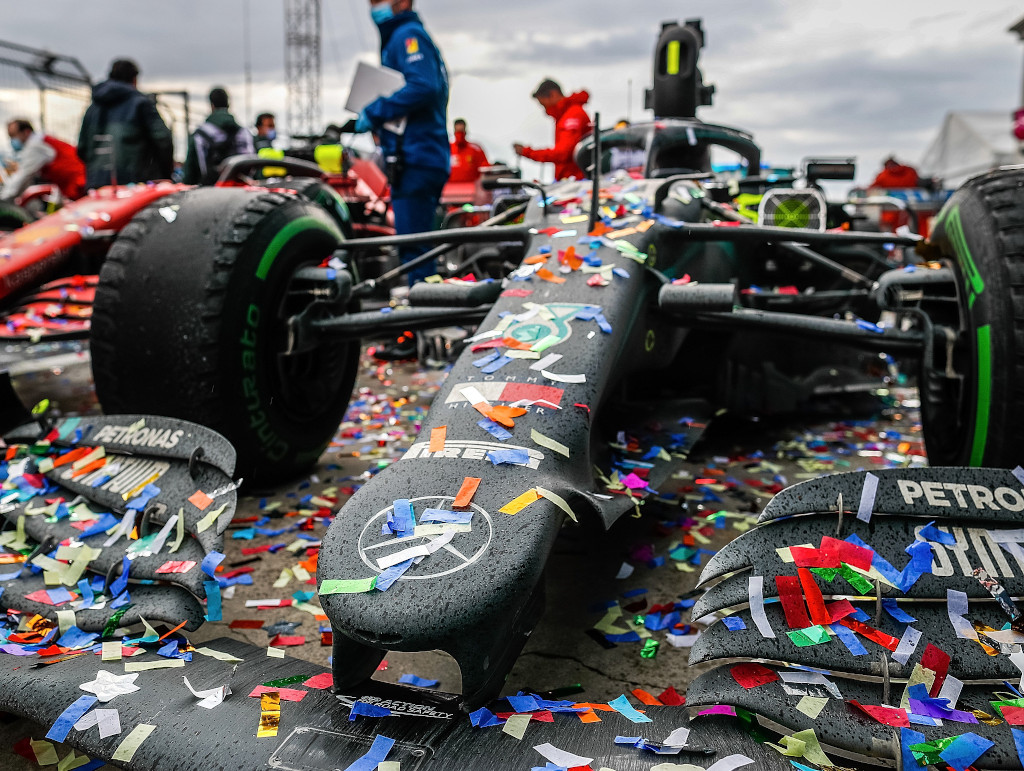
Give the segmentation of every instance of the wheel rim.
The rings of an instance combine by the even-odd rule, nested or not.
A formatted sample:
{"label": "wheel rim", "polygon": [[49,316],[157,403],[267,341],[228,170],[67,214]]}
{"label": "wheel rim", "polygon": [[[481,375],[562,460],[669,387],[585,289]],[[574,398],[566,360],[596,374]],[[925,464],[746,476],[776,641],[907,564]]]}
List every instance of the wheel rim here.
{"label": "wheel rim", "polygon": [[270,372],[273,382],[272,392],[280,395],[287,418],[300,424],[322,420],[325,410],[334,405],[341,399],[347,400],[351,390],[350,353],[352,343],[340,344],[329,340],[323,341],[308,350],[296,353],[288,353],[288,319],[308,308],[315,300],[310,291],[296,288],[296,274],[300,269],[315,266],[315,262],[304,262],[293,267],[271,307],[276,307],[275,322],[267,338],[269,342],[268,354],[273,357],[274,364]]}
{"label": "wheel rim", "polygon": [[[984,442],[978,448],[974,428],[978,400],[977,389],[979,369],[978,353],[980,349],[977,330],[969,311],[962,273],[954,260],[946,260],[946,266],[952,270],[955,277],[955,311],[928,310],[933,321],[956,330],[952,359],[953,370],[962,374],[958,382],[945,377],[930,386],[929,393],[921,392],[921,407],[929,462],[933,464],[979,464]],[[934,367],[940,371],[944,369],[946,350],[937,343]]]}

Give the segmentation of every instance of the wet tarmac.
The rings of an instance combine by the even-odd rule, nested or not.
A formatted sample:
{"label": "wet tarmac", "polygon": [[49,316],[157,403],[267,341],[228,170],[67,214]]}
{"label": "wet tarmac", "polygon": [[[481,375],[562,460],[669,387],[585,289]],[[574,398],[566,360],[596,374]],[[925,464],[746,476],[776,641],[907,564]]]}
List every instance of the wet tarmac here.
{"label": "wet tarmac", "polygon": [[[626,515],[607,533],[568,524],[558,540],[546,576],[547,610],[508,678],[504,693],[579,686],[579,700],[605,702],[638,688],[657,694],[672,685],[680,694],[701,669],[687,666],[688,646],[701,626],[684,615],[676,634],[646,632],[643,619],[650,608],[689,596],[706,558],[752,524],[758,511],[780,487],[828,472],[924,463],[914,392],[906,389],[859,400],[859,409],[837,420],[834,412],[812,412],[771,423],[720,417],[663,490],[664,502],[650,501],[634,516]],[[409,364],[379,366],[365,355],[356,394],[334,441],[308,476],[273,489],[255,490],[240,498],[235,523],[226,535],[224,569],[251,568],[251,582],[225,591],[222,622],[208,623],[189,638],[195,644],[227,635],[266,648],[275,633],[305,641],[287,648],[287,655],[326,665],[332,648],[323,643],[326,620],[294,607],[260,610],[244,607],[248,598],[291,598],[295,592],[311,592],[316,605],[314,572],[306,581],[300,562],[311,568],[305,548],[316,541],[299,541],[292,532],[273,537],[253,531],[252,519],[269,515],[271,526],[280,529],[309,518],[307,537],[323,537],[328,516],[337,512],[354,490],[410,446],[445,372]],[[54,408],[66,414],[96,411],[87,348],[80,343],[0,352],[0,364],[10,368],[16,393],[28,407],[46,397]],[[376,678],[395,683],[404,673],[438,681],[441,690],[458,692],[461,684],[456,665],[445,653],[389,653]],[[0,726],[0,768],[37,768],[6,751],[18,738],[46,733],[23,720]],[[619,625],[641,632],[637,642],[609,643],[593,631],[613,601],[624,609]],[[262,620],[263,629],[231,628],[236,620]],[[833,404],[848,411],[853,404]],[[281,544],[272,552],[258,549]]]}

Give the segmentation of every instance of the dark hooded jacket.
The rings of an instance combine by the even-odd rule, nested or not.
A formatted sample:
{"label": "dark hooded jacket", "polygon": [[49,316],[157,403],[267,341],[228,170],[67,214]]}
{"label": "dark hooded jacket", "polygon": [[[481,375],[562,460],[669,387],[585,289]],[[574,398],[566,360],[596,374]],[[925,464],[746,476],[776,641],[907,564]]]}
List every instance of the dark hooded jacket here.
{"label": "dark hooded jacket", "polygon": [[[173,150],[172,135],[150,99],[129,83],[113,80],[107,80],[93,87],[93,101],[84,116],[77,149],[79,156],[86,165],[88,189],[111,184],[111,153],[103,152],[108,146],[112,149],[116,168],[116,181],[120,184],[170,178],[173,166]],[[97,141],[97,135],[111,135],[111,142]]]}

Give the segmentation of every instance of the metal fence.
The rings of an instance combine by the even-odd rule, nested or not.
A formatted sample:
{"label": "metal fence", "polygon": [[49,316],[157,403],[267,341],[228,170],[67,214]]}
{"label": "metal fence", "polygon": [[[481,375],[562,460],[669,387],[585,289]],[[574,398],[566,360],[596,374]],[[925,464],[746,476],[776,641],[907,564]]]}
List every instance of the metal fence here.
{"label": "metal fence", "polygon": [[4,123],[15,118],[24,118],[32,121],[36,128],[73,144],[77,141],[83,115],[91,100],[91,77],[82,64],[75,58],[0,40],[0,119]]}

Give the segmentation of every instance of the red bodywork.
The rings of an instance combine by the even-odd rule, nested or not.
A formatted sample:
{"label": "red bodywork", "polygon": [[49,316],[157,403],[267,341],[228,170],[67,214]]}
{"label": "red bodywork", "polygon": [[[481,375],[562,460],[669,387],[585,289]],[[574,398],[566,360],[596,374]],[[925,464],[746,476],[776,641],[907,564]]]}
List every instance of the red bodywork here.
{"label": "red bodywork", "polygon": [[57,271],[83,241],[102,231],[119,231],[142,209],[159,198],[184,190],[191,186],[167,182],[159,182],[152,184],[102,188],[81,199],[69,203],[56,212],[0,237],[0,301],[18,291],[36,284]]}

